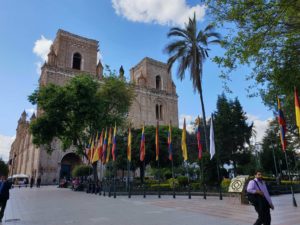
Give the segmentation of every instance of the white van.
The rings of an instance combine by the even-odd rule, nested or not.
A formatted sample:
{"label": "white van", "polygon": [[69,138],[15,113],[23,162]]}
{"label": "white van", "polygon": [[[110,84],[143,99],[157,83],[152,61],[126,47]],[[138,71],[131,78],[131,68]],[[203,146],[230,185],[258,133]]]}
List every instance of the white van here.
{"label": "white van", "polygon": [[15,175],[8,177],[8,180],[12,182],[12,186],[15,187],[25,187],[29,186],[29,176],[24,174],[15,174]]}

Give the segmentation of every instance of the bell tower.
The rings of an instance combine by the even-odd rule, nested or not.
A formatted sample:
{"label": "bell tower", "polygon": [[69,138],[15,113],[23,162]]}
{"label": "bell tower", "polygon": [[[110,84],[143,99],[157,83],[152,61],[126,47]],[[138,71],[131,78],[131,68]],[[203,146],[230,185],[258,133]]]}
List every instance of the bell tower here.
{"label": "bell tower", "polygon": [[98,41],[80,36],[71,33],[60,29],[57,33],[56,37],[50,49],[48,56],[48,61],[43,65],[40,80],[40,85],[45,85],[49,83],[53,83],[59,85],[63,85],[73,77],[79,74],[85,73],[95,77],[99,80],[102,76],[103,70],[99,69],[99,62],[97,66],[97,55],[99,43]]}

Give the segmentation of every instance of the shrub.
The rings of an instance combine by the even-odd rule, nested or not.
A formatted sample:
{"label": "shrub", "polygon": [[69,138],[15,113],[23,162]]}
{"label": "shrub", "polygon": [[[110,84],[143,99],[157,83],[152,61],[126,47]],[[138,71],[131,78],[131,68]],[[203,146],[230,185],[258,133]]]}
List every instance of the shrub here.
{"label": "shrub", "polygon": [[200,190],[200,188],[201,184],[199,183],[192,183],[191,186],[192,190],[195,191]]}
{"label": "shrub", "polygon": [[168,180],[168,179],[172,178],[172,172],[170,171],[165,171],[164,174],[164,178]]}
{"label": "shrub", "polygon": [[230,179],[224,178],[221,183],[221,186],[223,190],[228,191],[229,186],[231,181]]}
{"label": "shrub", "polygon": [[73,177],[77,177],[88,176],[92,174],[93,168],[91,166],[85,165],[77,165],[77,167],[76,165],[72,171],[72,175]]}
{"label": "shrub", "polygon": [[181,176],[177,178],[178,182],[180,186],[184,186],[188,185],[188,178],[184,176]]}
{"label": "shrub", "polygon": [[178,180],[174,178],[175,179],[171,178],[167,180],[169,181],[168,182],[171,188],[175,187],[173,186],[177,187],[179,184]]}
{"label": "shrub", "polygon": [[166,189],[170,189],[170,184],[166,183],[161,183],[160,185],[158,184],[152,184],[150,187],[154,189],[156,189],[160,188],[166,190]]}

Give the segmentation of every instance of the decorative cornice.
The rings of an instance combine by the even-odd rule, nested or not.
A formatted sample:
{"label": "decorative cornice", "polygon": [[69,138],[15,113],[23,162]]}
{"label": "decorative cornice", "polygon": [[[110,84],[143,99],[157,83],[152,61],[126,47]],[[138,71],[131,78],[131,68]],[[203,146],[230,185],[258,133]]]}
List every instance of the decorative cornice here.
{"label": "decorative cornice", "polygon": [[60,28],[57,32],[57,37],[61,36],[71,38],[76,39],[76,41],[80,41],[91,44],[92,45],[96,45],[98,48],[98,44],[99,42],[97,40],[91,39],[77,35],[61,29]]}

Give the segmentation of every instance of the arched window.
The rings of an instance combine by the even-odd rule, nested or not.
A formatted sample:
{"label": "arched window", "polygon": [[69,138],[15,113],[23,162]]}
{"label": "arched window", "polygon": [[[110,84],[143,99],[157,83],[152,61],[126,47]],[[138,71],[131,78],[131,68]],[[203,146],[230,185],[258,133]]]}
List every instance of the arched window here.
{"label": "arched window", "polygon": [[75,53],[73,56],[73,61],[72,68],[75,69],[80,70],[81,68],[81,55],[79,53]]}
{"label": "arched window", "polygon": [[162,121],[163,117],[163,107],[164,106],[160,105],[160,118]]}
{"label": "arched window", "polygon": [[156,119],[159,120],[159,106],[160,105],[156,104]]}
{"label": "arched window", "polygon": [[161,78],[158,74],[156,77],[156,88],[157,90],[161,90]]}
{"label": "arched window", "polygon": [[156,119],[158,120],[162,120],[163,118],[163,106],[161,105],[156,104],[156,110],[155,108],[156,112]]}

